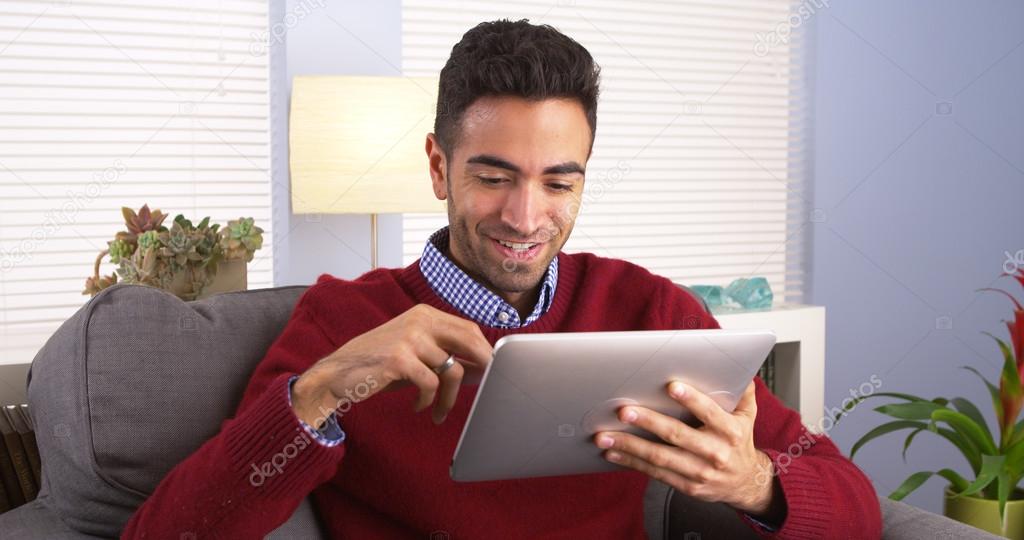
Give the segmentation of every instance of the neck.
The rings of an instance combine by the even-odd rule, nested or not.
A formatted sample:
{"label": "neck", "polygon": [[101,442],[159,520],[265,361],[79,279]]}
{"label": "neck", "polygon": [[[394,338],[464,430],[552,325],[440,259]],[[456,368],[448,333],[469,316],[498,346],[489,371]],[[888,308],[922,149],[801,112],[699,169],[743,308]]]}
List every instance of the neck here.
{"label": "neck", "polygon": [[499,290],[483,276],[469,268],[461,259],[460,255],[455,252],[449,244],[446,254],[455,265],[473,279],[504,300],[516,309],[522,321],[529,316],[538,300],[543,281],[539,281],[535,286],[526,291],[509,291]]}

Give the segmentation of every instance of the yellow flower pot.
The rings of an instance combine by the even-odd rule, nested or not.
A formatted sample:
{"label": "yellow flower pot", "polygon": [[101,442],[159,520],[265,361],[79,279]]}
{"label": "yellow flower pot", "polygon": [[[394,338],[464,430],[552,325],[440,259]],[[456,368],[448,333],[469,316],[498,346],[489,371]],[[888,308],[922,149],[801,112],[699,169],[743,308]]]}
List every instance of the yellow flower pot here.
{"label": "yellow flower pot", "polygon": [[970,496],[955,498],[953,493],[946,487],[944,502],[944,514],[948,517],[988,532],[1006,537],[1012,540],[1024,540],[1024,490],[1018,489],[1007,503],[1005,509],[1005,529],[999,518],[998,501]]}

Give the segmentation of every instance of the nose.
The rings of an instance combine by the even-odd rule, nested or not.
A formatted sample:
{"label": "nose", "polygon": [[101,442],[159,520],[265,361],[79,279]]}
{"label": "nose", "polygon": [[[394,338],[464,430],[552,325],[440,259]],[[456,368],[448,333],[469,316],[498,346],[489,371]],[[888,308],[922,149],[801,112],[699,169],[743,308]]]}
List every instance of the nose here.
{"label": "nose", "polygon": [[542,194],[537,189],[534,182],[519,182],[514,188],[510,190],[501,213],[502,222],[509,228],[514,230],[525,239],[531,237],[539,228],[544,220]]}

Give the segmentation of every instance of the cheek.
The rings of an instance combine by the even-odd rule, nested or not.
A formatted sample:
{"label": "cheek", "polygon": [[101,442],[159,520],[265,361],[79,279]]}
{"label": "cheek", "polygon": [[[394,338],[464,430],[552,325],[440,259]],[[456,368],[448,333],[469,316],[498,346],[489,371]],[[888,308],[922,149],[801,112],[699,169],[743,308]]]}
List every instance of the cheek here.
{"label": "cheek", "polygon": [[566,201],[559,201],[553,211],[552,218],[560,228],[564,228],[572,224],[575,220],[579,213],[580,207],[580,201],[574,198]]}
{"label": "cheek", "polygon": [[467,193],[463,200],[460,210],[464,218],[471,223],[476,223],[489,221],[493,216],[500,216],[502,207],[504,203],[504,199],[496,194]]}

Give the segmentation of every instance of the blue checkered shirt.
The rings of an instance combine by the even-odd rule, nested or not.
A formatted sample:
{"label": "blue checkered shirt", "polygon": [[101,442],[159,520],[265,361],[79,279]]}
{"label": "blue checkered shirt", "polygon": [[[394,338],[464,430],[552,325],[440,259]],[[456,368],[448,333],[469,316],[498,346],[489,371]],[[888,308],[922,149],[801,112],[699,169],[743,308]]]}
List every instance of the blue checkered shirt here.
{"label": "blue checkered shirt", "polygon": [[[473,279],[463,271],[446,255],[448,251],[449,229],[444,227],[432,235],[427,242],[419,262],[420,270],[433,291],[440,297],[472,320],[488,326],[502,328],[516,328],[531,324],[548,311],[553,301],[558,277],[558,257],[554,258],[548,267],[541,288],[537,304],[523,322],[517,310],[502,298]],[[345,441],[345,433],[341,428],[335,414],[331,414],[319,430],[300,420],[302,426],[310,436],[321,444],[332,448]],[[293,375],[288,384],[288,402],[291,406],[291,386],[298,377]]]}
{"label": "blue checkered shirt", "polygon": [[448,256],[449,228],[444,227],[433,234],[428,241],[420,259],[419,265],[421,272],[432,289],[437,295],[469,318],[483,325],[499,328],[515,328],[527,326],[548,311],[553,301],[558,278],[558,257],[554,258],[549,265],[542,283],[538,301],[529,315],[521,323],[519,313],[513,306],[462,271]]}

